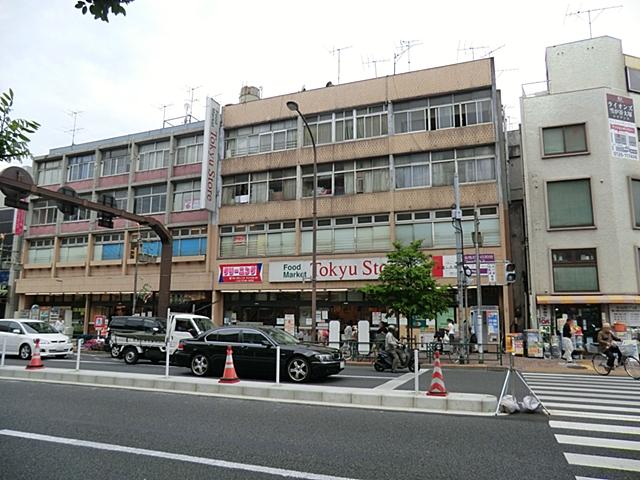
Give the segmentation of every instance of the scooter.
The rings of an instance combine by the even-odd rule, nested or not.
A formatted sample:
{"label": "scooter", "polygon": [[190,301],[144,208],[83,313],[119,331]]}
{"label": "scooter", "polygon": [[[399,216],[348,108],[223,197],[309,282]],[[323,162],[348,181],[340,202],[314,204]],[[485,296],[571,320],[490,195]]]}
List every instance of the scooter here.
{"label": "scooter", "polygon": [[[393,365],[393,357],[390,353],[385,350],[380,350],[377,355],[376,359],[374,363],[374,369],[379,372],[383,372],[385,370],[391,370]],[[415,372],[415,365],[412,356],[406,345],[402,345],[402,350],[404,353],[404,362],[401,362],[398,368],[403,369],[408,368],[410,372]]]}

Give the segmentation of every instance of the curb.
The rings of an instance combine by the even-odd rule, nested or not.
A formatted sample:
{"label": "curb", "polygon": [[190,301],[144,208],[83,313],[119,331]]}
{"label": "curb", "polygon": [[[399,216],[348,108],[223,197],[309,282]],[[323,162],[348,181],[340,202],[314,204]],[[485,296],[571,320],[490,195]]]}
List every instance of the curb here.
{"label": "curb", "polygon": [[167,377],[145,374],[124,374],[116,372],[87,371],[47,368],[36,371],[28,371],[21,367],[3,367],[0,371],[0,379],[77,385],[108,388],[115,388],[240,399],[323,406],[343,407],[421,413],[438,413],[489,416],[493,416],[497,403],[497,398],[492,395],[481,394],[451,393],[445,397],[427,397],[423,391],[417,395],[412,391],[374,391],[370,389],[291,385],[249,381],[243,381],[233,384],[221,384],[215,379]]}

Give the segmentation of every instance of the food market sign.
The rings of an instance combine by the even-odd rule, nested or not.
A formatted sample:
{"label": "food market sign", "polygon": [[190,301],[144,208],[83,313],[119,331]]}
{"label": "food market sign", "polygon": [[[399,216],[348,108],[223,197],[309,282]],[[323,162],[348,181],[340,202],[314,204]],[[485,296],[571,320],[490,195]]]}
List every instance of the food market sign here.
{"label": "food market sign", "polygon": [[[372,258],[344,259],[322,259],[317,261],[317,281],[338,281],[361,280],[376,280],[387,261],[387,257],[376,257]],[[312,273],[311,261],[280,261],[276,262],[269,262],[269,282],[299,282],[310,281]]]}

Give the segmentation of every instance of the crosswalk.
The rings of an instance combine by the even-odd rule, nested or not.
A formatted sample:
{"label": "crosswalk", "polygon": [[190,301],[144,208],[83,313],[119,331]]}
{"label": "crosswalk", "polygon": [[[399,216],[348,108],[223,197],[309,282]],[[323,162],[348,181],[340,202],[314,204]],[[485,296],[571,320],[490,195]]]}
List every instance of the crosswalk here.
{"label": "crosswalk", "polygon": [[541,400],[550,413],[549,424],[566,460],[572,467],[576,480],[597,480],[608,479],[615,480],[640,478],[640,382],[627,377],[602,377],[595,375],[576,374],[524,373],[523,375],[529,386]]}

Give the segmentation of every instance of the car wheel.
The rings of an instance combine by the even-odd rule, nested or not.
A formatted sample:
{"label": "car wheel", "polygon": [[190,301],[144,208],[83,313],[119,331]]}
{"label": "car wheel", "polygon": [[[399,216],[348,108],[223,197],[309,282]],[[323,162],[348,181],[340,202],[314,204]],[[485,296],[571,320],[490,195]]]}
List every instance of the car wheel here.
{"label": "car wheel", "polygon": [[65,359],[69,356],[65,354],[63,355],[56,355],[56,358],[59,359]]}
{"label": "car wheel", "polygon": [[374,365],[374,369],[378,372],[383,372],[384,370],[384,366],[377,362],[375,362]]}
{"label": "car wheel", "polygon": [[121,347],[120,347],[116,345],[112,346],[110,350],[110,354],[112,358],[119,358],[121,351]]}
{"label": "car wheel", "polygon": [[22,344],[24,345],[21,345],[19,351],[19,355],[21,359],[26,360],[30,359],[32,353],[30,345],[26,344]]}
{"label": "car wheel", "polygon": [[192,358],[191,365],[191,370],[194,375],[199,376],[204,376],[208,374],[210,369],[210,360],[205,355],[201,354],[197,354]]}
{"label": "car wheel", "polygon": [[136,364],[139,358],[139,354],[135,348],[127,348],[124,352],[124,362],[130,365]]}
{"label": "car wheel", "polygon": [[309,362],[305,359],[301,357],[295,357],[290,360],[287,366],[287,374],[290,380],[297,383],[301,383],[309,380],[310,376],[310,367]]}

